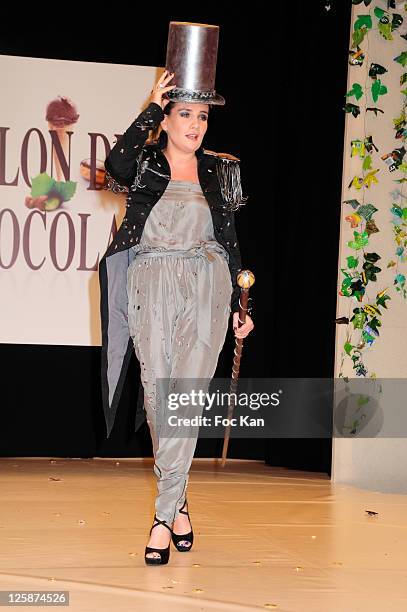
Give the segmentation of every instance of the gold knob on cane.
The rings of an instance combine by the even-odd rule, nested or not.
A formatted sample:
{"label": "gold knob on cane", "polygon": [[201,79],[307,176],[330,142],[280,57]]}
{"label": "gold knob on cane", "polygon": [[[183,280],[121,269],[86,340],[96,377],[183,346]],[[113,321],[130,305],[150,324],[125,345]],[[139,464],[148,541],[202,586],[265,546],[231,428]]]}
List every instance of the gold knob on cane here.
{"label": "gold knob on cane", "polygon": [[255,277],[253,273],[250,270],[246,269],[240,271],[237,276],[237,283],[241,288],[245,289],[249,289],[253,285],[255,281]]}

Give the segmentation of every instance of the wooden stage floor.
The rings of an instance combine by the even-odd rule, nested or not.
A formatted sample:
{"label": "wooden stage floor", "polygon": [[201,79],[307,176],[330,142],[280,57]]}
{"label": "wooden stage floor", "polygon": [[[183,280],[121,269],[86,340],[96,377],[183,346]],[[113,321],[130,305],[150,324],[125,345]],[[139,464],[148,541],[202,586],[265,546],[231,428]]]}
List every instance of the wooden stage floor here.
{"label": "wooden stage floor", "polygon": [[[0,508],[0,591],[69,591],[71,612],[145,610],[149,612],[255,610],[338,612],[407,610],[407,496],[381,493],[332,484],[327,475],[272,468],[259,461],[229,460],[224,468],[214,459],[193,459],[188,488],[189,509],[196,539],[190,553],[180,553],[171,545],[169,565],[152,567],[144,564],[144,551],[153,517],[156,485],[152,459],[100,459],[2,458],[0,462],[1,503]],[[370,516],[367,510],[379,513]]]}

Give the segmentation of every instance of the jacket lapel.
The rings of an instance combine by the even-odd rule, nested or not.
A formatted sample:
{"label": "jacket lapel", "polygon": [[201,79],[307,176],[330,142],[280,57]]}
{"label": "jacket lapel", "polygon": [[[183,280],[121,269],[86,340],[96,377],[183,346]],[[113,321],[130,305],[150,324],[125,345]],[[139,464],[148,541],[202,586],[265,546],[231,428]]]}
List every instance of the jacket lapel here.
{"label": "jacket lapel", "polygon": [[[144,158],[149,162],[148,170],[154,174],[156,181],[160,186],[160,196],[164,192],[171,177],[171,171],[170,166],[166,157],[162,150],[163,145],[158,143],[153,143],[145,147],[147,152]],[[207,194],[219,192],[220,188],[216,170],[216,158],[205,154],[205,149],[201,146],[195,153],[198,161],[198,177],[203,193]],[[213,204],[210,197],[208,197],[208,203],[212,209]]]}

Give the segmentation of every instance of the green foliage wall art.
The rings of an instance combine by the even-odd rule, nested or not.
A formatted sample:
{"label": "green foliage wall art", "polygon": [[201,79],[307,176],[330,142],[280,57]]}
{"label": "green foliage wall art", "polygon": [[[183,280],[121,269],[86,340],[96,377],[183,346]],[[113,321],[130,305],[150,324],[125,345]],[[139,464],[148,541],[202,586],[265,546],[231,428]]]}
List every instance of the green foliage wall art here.
{"label": "green foliage wall art", "polygon": [[[352,0],[353,5],[349,56],[348,82],[351,86],[345,95],[344,111],[348,114],[346,124],[344,162],[342,231],[346,233],[346,240],[341,239],[341,251],[337,324],[345,327],[346,331],[339,362],[339,376],[345,376],[344,367],[354,375],[375,378],[378,373],[370,371],[366,363],[367,352],[380,342],[380,334],[386,319],[386,314],[396,299],[407,302],[406,275],[407,253],[407,201],[405,190],[407,164],[406,160],[407,42],[407,2],[388,1],[375,3],[370,0]],[[391,236],[392,243],[391,252],[386,236]],[[349,309],[344,312],[346,303]]]}

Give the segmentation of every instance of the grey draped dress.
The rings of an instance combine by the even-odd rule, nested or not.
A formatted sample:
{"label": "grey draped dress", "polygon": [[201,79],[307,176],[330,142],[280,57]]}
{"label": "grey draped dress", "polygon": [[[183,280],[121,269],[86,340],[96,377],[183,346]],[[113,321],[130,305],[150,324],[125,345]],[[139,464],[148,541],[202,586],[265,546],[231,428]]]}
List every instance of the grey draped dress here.
{"label": "grey draped dress", "polygon": [[157,517],[171,524],[184,503],[190,468],[195,450],[199,426],[169,426],[168,417],[174,415],[185,418],[202,414],[203,406],[189,405],[170,410],[167,399],[169,393],[188,393],[193,389],[206,391],[215,372],[219,355],[225,341],[231,309],[230,304],[232,289],[227,252],[215,239],[212,218],[208,203],[199,184],[181,180],[170,180],[166,190],[149,214],[139,244],[133,247],[136,256],[129,266],[127,275],[128,311],[129,329],[141,370],[141,379],[144,390],[144,405],[152,439],[158,492],[155,505]]}

